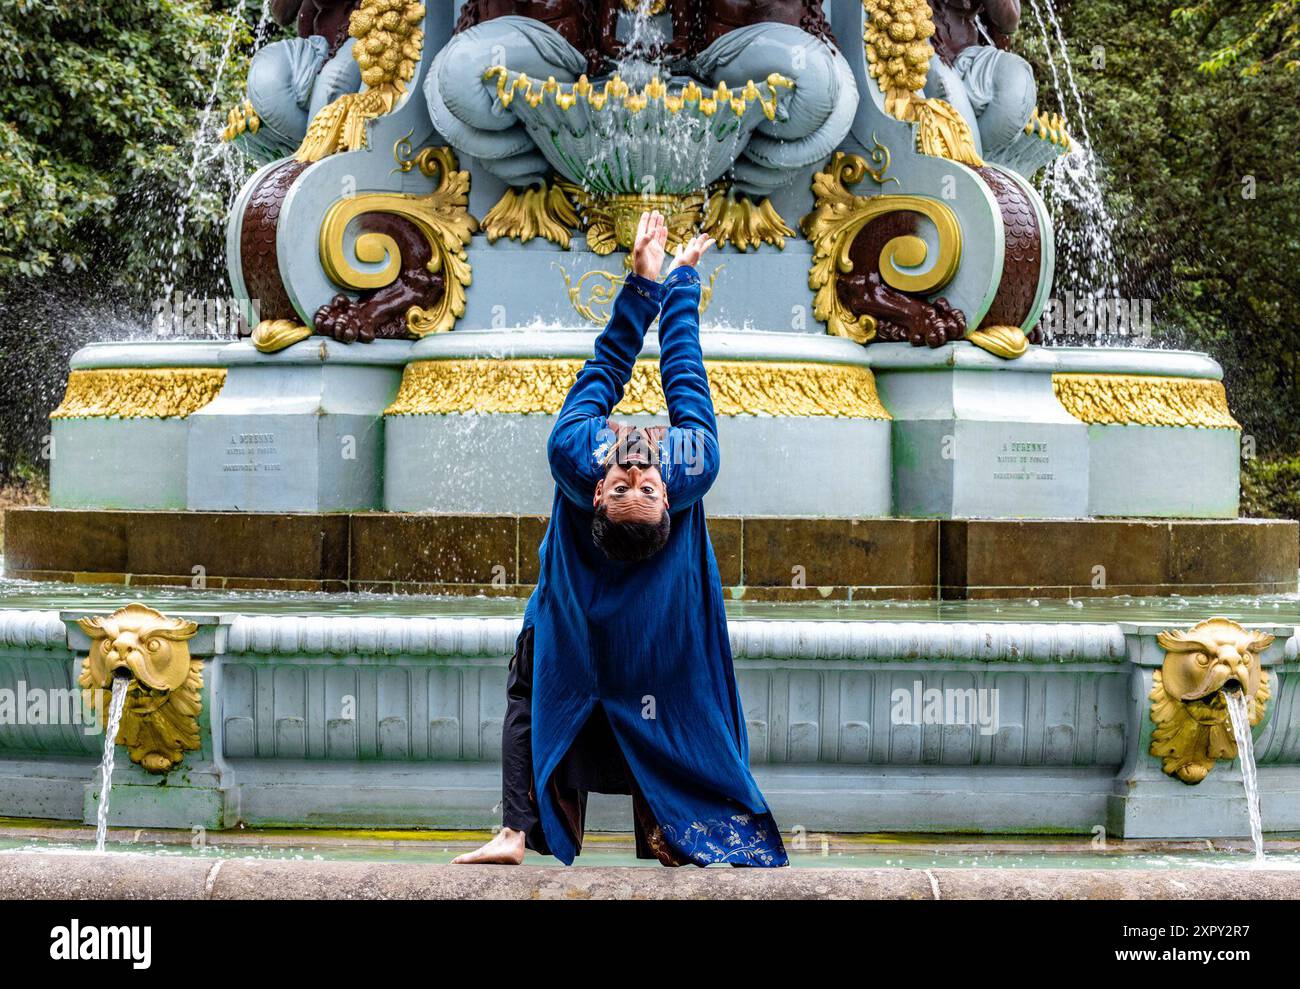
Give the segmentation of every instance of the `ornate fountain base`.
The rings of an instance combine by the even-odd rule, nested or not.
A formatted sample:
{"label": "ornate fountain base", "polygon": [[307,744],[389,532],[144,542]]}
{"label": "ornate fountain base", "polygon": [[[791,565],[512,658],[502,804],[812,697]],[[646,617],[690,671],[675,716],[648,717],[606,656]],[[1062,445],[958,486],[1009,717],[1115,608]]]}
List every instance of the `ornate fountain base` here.
{"label": "ornate fountain base", "polygon": [[[750,517],[1073,518],[1236,518],[1241,430],[1229,412],[1218,365],[1199,353],[1096,348],[1037,349],[1010,363],[959,342],[933,350],[899,343],[858,344],[818,332],[717,329],[701,334],[718,417],[724,470],[709,496],[710,512]],[[73,508],[265,512],[367,511],[533,514],[548,510],[553,487],[544,456],[546,434],[580,365],[590,355],[595,328],[574,328],[571,320],[552,330],[467,328],[408,341],[345,346],[316,336],[269,356],[245,342],[219,345],[98,344],[76,354],[67,397],[53,417],[52,505]],[[617,416],[641,422],[666,422],[657,369],[657,338],[652,333]],[[605,318],[588,285],[573,303],[595,323]],[[122,463],[148,463],[148,471],[122,471]]]}

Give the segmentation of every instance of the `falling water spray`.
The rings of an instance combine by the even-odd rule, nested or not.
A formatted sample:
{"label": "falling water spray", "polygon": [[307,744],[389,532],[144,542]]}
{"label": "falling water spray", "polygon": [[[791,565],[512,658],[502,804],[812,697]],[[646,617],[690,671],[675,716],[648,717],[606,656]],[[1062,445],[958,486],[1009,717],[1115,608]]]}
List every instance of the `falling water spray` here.
{"label": "falling water spray", "polygon": [[127,676],[115,675],[112,682],[112,694],[105,729],[104,745],[100,768],[101,780],[100,796],[97,809],[96,852],[105,852],[111,789],[111,779],[115,762],[116,742],[130,682]]}

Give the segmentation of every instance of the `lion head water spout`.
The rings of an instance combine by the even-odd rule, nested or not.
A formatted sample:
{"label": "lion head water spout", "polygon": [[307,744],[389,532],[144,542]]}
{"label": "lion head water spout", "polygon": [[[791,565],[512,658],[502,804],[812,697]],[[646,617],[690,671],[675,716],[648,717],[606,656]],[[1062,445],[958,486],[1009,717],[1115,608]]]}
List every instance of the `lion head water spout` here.
{"label": "lion head water spout", "polygon": [[199,748],[198,714],[201,708],[202,662],[191,657],[188,643],[199,627],[192,620],[170,619],[145,605],[131,604],[104,618],[94,616],[77,621],[93,644],[83,663],[78,683],[90,697],[105,690],[111,681],[115,704],[118,687],[124,678],[128,684],[131,701],[119,740],[115,724],[109,738],[127,745],[132,760],[154,775],[166,773],[182,760],[184,751]]}
{"label": "lion head water spout", "polygon": [[97,810],[96,843],[95,852],[105,852],[111,790],[111,780],[114,767],[117,736],[125,706],[130,680],[129,674],[124,671],[120,671],[113,676],[112,693],[106,719],[103,752],[100,765],[101,786]]}
{"label": "lion head water spout", "polygon": [[1187,631],[1164,631],[1158,637],[1158,644],[1166,650],[1162,668],[1153,675],[1151,719],[1155,722],[1150,754],[1162,758],[1164,772],[1194,786],[1204,780],[1219,759],[1239,758],[1256,861],[1263,861],[1262,826],[1252,728],[1262,722],[1270,695],[1269,674],[1262,668],[1260,656],[1274,641],[1273,635],[1260,631],[1250,631],[1224,617],[1205,620]]}
{"label": "lion head water spout", "polygon": [[1153,677],[1151,717],[1156,725],[1150,748],[1151,755],[1163,758],[1163,771],[1192,786],[1203,781],[1219,759],[1232,759],[1240,753],[1239,734],[1229,716],[1231,698],[1237,697],[1243,706],[1247,729],[1262,722],[1271,691],[1269,674],[1261,667],[1260,654],[1274,642],[1272,634],[1247,630],[1233,620],[1212,617],[1185,632],[1174,630],[1162,632],[1157,639],[1166,654],[1161,668]]}

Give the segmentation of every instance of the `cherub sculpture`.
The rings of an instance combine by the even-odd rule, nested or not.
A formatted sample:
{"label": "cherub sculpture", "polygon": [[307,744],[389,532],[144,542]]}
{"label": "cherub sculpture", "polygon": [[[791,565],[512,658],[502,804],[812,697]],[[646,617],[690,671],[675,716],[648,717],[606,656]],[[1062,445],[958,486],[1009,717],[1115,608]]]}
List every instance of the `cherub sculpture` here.
{"label": "cherub sculpture", "polygon": [[1026,148],[1054,156],[1057,149],[1025,134],[1035,117],[1036,87],[1032,68],[1022,57],[1006,49],[1019,24],[1021,13],[1019,0],[930,0],[935,28],[933,56],[924,94],[945,100],[959,112],[971,128],[977,154],[989,161],[1016,167]]}
{"label": "cherub sculpture", "polygon": [[860,97],[849,65],[835,47],[819,0],[672,0],[674,35],[686,49],[688,74],[709,84],[743,85],[748,80],[762,81],[774,72],[793,80],[793,97],[776,119],[762,123],[749,140],[733,171],[733,188],[757,199],[789,184],[801,169],[825,159],[848,134]]}
{"label": "cherub sculpture", "polygon": [[591,0],[466,0],[454,35],[432,63],[423,88],[435,127],[455,148],[480,160],[485,168],[513,187],[522,189],[546,181],[551,168],[521,123],[497,106],[492,91],[484,85],[484,73],[494,65],[503,65],[543,80],[553,76],[559,82],[575,82],[586,70]]}
{"label": "cherub sculpture", "polygon": [[352,55],[354,40],[348,38],[349,17],[361,0],[273,0],[270,11],[277,24],[287,25],[296,21],[298,37],[269,44],[256,53],[249,67],[245,103],[231,112],[225,138],[238,141],[252,155],[264,163],[291,153],[299,147],[316,112],[340,96],[361,90],[361,70]]}
{"label": "cherub sculpture", "polygon": [[[849,131],[859,96],[848,64],[832,44],[819,0],[550,0],[543,2],[467,0],[456,33],[434,61],[425,83],[425,95],[435,127],[456,149],[473,157],[512,188],[484,225],[490,238],[502,227],[494,218],[508,214],[543,224],[565,212],[559,197],[546,193],[552,166],[539,150],[530,131],[509,111],[483,77],[496,65],[544,83],[551,78],[562,87],[585,75],[594,79],[617,72],[636,88],[655,76],[676,86],[698,81],[707,92],[725,83],[732,91],[779,76],[793,93],[768,120],[761,121],[737,156],[731,176],[735,189],[758,198],[794,181],[800,169],[826,158]],[[532,208],[520,208],[528,196],[536,197]],[[525,224],[506,224],[512,235]],[[550,238],[567,243],[558,232]]]}

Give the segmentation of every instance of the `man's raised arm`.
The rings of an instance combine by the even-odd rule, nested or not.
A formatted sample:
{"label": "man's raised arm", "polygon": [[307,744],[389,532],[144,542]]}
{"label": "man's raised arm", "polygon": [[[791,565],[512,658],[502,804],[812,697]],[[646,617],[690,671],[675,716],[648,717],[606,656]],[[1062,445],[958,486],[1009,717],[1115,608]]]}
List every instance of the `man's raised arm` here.
{"label": "man's raised arm", "polygon": [[569,498],[588,508],[599,473],[593,453],[593,441],[598,428],[620,400],[631,375],[647,329],[659,312],[665,290],[655,279],[662,264],[667,233],[664,218],[656,212],[642,215],[633,252],[633,270],[615,301],[610,321],[595,342],[594,357],[585,363],[569,391],[548,441],[548,458],[553,476]]}
{"label": "man's raised arm", "polygon": [[574,421],[599,416],[608,416],[621,399],[625,387],[630,380],[636,358],[642,348],[646,331],[659,312],[664,286],[633,273],[629,275],[615,301],[610,321],[595,342],[594,356],[583,365],[566,397],[553,432],[559,432]]}
{"label": "man's raised arm", "polygon": [[719,466],[716,420],[699,337],[700,277],[694,265],[713,242],[711,238],[701,235],[682,248],[664,284],[664,299],[659,328],[661,378],[671,425],[667,440],[670,465],[668,480],[670,505],[674,510],[685,507],[704,495],[715,479]]}

